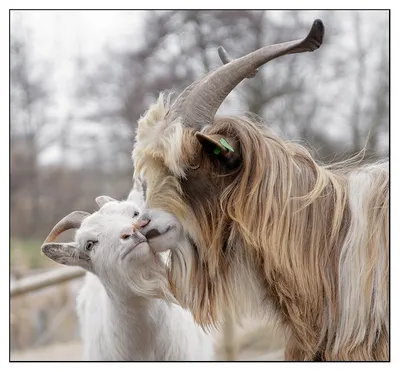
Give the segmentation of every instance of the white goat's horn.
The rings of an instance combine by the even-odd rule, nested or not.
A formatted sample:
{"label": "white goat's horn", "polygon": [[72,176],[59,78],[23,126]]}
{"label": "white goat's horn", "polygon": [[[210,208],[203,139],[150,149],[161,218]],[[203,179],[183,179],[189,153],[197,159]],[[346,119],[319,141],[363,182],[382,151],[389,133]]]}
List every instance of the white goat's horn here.
{"label": "white goat's horn", "polygon": [[244,79],[256,73],[257,69],[264,64],[271,60],[284,55],[304,52],[313,51],[319,48],[323,42],[324,28],[322,21],[317,19],[314,22],[308,35],[303,39],[267,46],[257,50],[240,58],[232,60],[224,49],[220,50],[220,57],[225,64],[217,69],[209,73],[189,86],[180,94],[167,115],[167,120],[170,122],[180,117],[184,125],[196,129],[200,129],[206,125],[212,124],[215,115],[218,109],[229,93]]}
{"label": "white goat's horn", "polygon": [[54,242],[59,235],[63,232],[75,228],[79,228],[82,222],[86,217],[90,216],[90,213],[81,211],[74,211],[59,221],[53,228],[50,233],[47,237],[43,244]]}

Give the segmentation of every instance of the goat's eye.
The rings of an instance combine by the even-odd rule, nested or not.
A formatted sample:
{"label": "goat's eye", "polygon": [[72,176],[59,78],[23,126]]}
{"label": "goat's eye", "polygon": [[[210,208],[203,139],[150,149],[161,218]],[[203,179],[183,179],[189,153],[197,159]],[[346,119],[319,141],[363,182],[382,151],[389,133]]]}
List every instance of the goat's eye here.
{"label": "goat's eye", "polygon": [[87,241],[86,246],[85,244],[85,248],[87,251],[91,251],[93,248],[96,242],[92,241]]}
{"label": "goat's eye", "polygon": [[138,217],[139,216],[139,212],[137,211],[135,211],[133,215],[133,217]]}

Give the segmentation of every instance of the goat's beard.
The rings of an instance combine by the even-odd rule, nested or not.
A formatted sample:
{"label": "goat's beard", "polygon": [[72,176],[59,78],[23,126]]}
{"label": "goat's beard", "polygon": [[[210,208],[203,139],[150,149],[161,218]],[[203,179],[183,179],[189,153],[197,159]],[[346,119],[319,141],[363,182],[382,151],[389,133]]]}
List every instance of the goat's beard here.
{"label": "goat's beard", "polygon": [[[218,270],[211,276],[208,267],[208,263],[200,259],[196,247],[191,239],[187,238],[179,243],[170,253],[169,269],[168,274],[170,286],[175,297],[182,307],[189,309],[192,313],[196,322],[206,329],[218,328],[228,313],[231,318],[239,319],[246,314],[260,318],[265,316],[269,303],[265,301],[265,297],[262,283],[259,279],[260,274],[254,271],[254,258],[244,254],[243,247],[237,247],[236,255],[227,255]],[[272,313],[267,311],[267,315]]]}
{"label": "goat's beard", "polygon": [[126,272],[126,277],[125,281],[128,285],[131,291],[136,295],[142,297],[156,299],[162,299],[168,302],[178,304],[171,290],[168,279],[167,264],[165,258],[161,253],[156,253],[152,259],[145,263],[146,267],[142,270],[136,270],[132,273]]}
{"label": "goat's beard", "polygon": [[[214,303],[216,299],[212,292],[212,282],[206,269],[200,262],[190,240],[189,239],[182,241],[171,251],[169,269],[169,280],[170,286],[175,297],[183,308],[189,309],[192,313],[196,322],[204,328],[211,326],[216,325],[215,313],[218,309],[217,303]],[[223,301],[223,297],[219,296],[219,301]]]}
{"label": "goat's beard", "polygon": [[193,253],[189,247],[190,243],[187,241],[177,245],[170,253],[170,257],[168,271],[168,278],[171,289],[175,297],[184,308],[191,308],[191,304],[194,302],[191,296],[191,283],[190,283],[192,268],[194,261]]}

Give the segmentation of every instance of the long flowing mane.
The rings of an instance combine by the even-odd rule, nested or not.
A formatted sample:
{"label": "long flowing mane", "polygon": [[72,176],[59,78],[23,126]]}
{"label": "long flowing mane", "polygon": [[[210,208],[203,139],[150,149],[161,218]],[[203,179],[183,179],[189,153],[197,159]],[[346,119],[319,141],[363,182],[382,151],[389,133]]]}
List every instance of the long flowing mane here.
{"label": "long flowing mane", "polygon": [[[135,149],[136,167],[149,181],[149,206],[174,213],[186,228],[191,239],[190,248],[182,247],[172,254],[170,280],[178,300],[192,311],[197,321],[204,325],[217,324],[224,308],[229,307],[237,314],[262,307],[266,304],[278,313],[281,323],[288,326],[291,334],[286,353],[290,359],[384,359],[388,357],[388,198],[388,162],[361,166],[351,161],[329,166],[317,164],[308,150],[300,144],[285,141],[275,135],[262,123],[250,118],[216,118],[212,127],[207,129],[207,134],[221,133],[240,142],[241,166],[232,172],[224,171],[214,159],[202,153],[200,144],[194,140],[193,130],[185,128],[180,134],[181,152],[178,157],[180,162],[170,166],[172,160],[168,159],[168,168],[186,168],[184,175],[178,178],[168,172],[162,157],[144,156],[147,150],[139,145]],[[148,128],[147,123],[162,117],[169,108],[162,105],[162,97],[142,120],[141,128]],[[169,146],[173,146],[174,135],[164,136],[163,150],[168,153]]]}

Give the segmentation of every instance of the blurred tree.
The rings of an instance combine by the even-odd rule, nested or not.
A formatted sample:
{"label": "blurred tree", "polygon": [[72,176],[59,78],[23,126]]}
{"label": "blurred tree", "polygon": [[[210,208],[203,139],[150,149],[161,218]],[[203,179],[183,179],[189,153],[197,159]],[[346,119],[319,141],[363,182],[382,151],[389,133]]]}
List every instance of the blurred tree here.
{"label": "blurred tree", "polygon": [[[367,156],[373,159],[378,158],[382,152],[388,151],[388,140],[381,144],[379,136],[388,136],[389,122],[389,44],[388,19],[383,18],[378,24],[370,38],[366,37],[366,31],[369,27],[369,22],[362,18],[359,13],[354,12],[353,16],[354,32],[357,46],[356,51],[357,64],[356,87],[356,92],[354,96],[353,123],[353,141],[355,153],[366,145]],[[377,45],[376,52],[371,56],[371,45]]]}
{"label": "blurred tree", "polygon": [[[317,52],[283,57],[261,68],[255,78],[245,80],[229,95],[219,112],[240,115],[251,111],[264,118],[270,128],[289,140],[300,140],[315,150],[317,158],[327,161],[340,160],[362,149],[369,137],[367,155],[373,159],[388,152],[389,106],[388,12],[322,12],[225,10],[205,11],[182,11],[143,11],[143,23],[125,46],[110,46],[96,58],[88,58],[81,44],[77,41],[73,72],[63,94],[69,97],[68,107],[62,107],[67,113],[56,118],[51,116],[52,97],[57,95],[49,62],[36,63],[32,58],[33,43],[30,34],[21,22],[13,25],[11,37],[11,231],[12,235],[43,238],[55,222],[73,209],[92,210],[96,208],[94,198],[103,193],[120,199],[128,195],[132,174],[132,162],[130,158],[137,120],[156,99],[160,91],[171,89],[178,93],[193,81],[221,65],[216,48],[222,44],[234,59],[265,45],[304,37],[315,17],[323,19],[326,29],[324,44]],[[52,144],[61,153],[57,164],[45,165],[40,161],[42,153]]]}
{"label": "blurred tree", "polygon": [[[190,10],[186,11],[149,11],[145,17],[142,39],[137,35],[131,38],[143,41],[134,45],[131,50],[109,50],[102,63],[92,66],[93,71],[81,85],[79,93],[88,101],[101,100],[102,106],[91,105],[94,109],[85,116],[91,120],[107,124],[110,134],[112,153],[109,159],[115,164],[112,154],[127,153],[131,151],[137,119],[156,98],[160,91],[173,88],[178,93],[191,82],[221,64],[217,52],[217,47],[222,44],[233,57],[238,57],[268,44],[285,41],[304,36],[308,31],[313,18],[298,11],[272,12],[264,11],[199,11]],[[352,21],[352,15],[326,11],[318,14],[324,21],[327,30],[324,44],[317,53],[281,57],[285,61],[273,61],[261,69],[255,78],[244,82],[228,97],[220,112],[242,113],[246,110],[264,117],[269,125],[287,138],[298,138],[315,148],[319,157],[327,159],[340,158],[362,149],[371,123],[360,117],[360,112],[372,118],[381,126],[388,128],[388,120],[383,113],[389,97],[383,93],[373,99],[375,92],[385,90],[387,86],[377,87],[387,81],[388,57],[382,52],[381,67],[367,68],[371,53],[365,53],[371,46],[372,40],[355,28],[348,30],[343,26]],[[381,46],[388,29],[387,20],[385,25],[373,23],[383,30],[373,41]],[[347,140],[331,134],[339,132],[339,122],[350,122],[344,133],[348,132]],[[340,37],[347,32],[355,37],[355,45],[349,49],[348,40]],[[375,85],[367,92],[363,91],[367,75],[376,77],[368,80],[368,86]],[[363,102],[368,98],[374,102],[367,113]],[[376,132],[371,130],[371,147],[376,141]],[[365,21],[365,13],[355,12],[356,16]],[[346,108],[338,110],[338,104],[346,104]],[[349,98],[345,91],[353,91],[353,96]],[[347,89],[353,83],[356,90]],[[350,53],[340,53],[340,48]],[[333,95],[326,95],[327,90]]]}
{"label": "blurred tree", "polygon": [[40,154],[52,140],[43,142],[43,133],[50,122],[48,115],[47,108],[50,102],[50,89],[46,84],[46,77],[49,72],[47,67],[39,70],[34,68],[31,59],[31,53],[26,38],[27,30],[22,27],[15,27],[11,38],[10,75],[11,79],[10,132],[11,147],[10,152],[11,204],[12,212],[19,210],[19,214],[11,213],[11,233],[23,236],[27,236],[35,232],[39,222],[37,218],[38,214],[40,189],[39,188],[39,174],[38,159]]}

